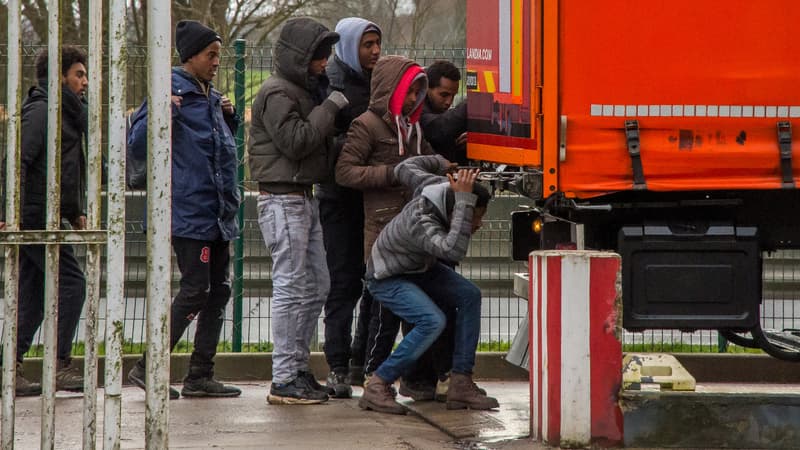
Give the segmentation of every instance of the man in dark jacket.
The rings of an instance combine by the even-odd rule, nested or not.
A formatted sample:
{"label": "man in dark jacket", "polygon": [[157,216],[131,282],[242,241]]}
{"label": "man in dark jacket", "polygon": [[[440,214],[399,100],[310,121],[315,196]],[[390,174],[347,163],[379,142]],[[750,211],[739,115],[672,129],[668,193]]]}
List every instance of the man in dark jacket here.
{"label": "man in dark jacket", "polygon": [[[74,46],[67,45],[62,48],[62,73],[61,190],[60,214],[76,229],[85,229],[86,221],[84,209],[86,168],[83,145],[87,123],[87,116],[82,99],[88,84],[85,52]],[[42,230],[46,227],[47,167],[47,101],[48,55],[46,49],[38,54],[36,61],[37,86],[31,87],[22,108],[21,133],[21,197],[22,211],[21,230]],[[60,390],[82,391],[84,382],[81,371],[71,365],[71,345],[76,333],[85,297],[86,285],[85,278],[71,245],[59,245],[59,264],[57,354],[56,388]],[[24,378],[21,369],[23,356],[30,348],[33,338],[43,319],[45,271],[45,245],[28,245],[20,247],[18,334],[17,339],[17,373],[16,394],[20,396],[41,394],[41,386]]]}
{"label": "man in dark jacket", "polygon": [[250,176],[259,183],[260,194],[258,200],[259,225],[266,245],[272,257],[272,325],[273,335],[272,382],[267,399],[270,404],[313,404],[327,401],[332,391],[319,384],[309,370],[310,343],[330,287],[317,199],[312,195],[313,184],[329,181],[334,156],[331,151],[336,114],[349,103],[341,92],[333,91],[326,97],[328,82],[325,72],[332,45],[339,41],[339,35],[307,17],[287,20],[274,47],[275,71],[262,85],[253,103],[249,145]]}
{"label": "man in dark jacket", "polygon": [[[372,297],[363,288],[362,278],[364,273],[363,234],[364,228],[363,200],[361,191],[341,186],[332,182],[317,186],[321,221],[331,283],[330,291],[325,306],[325,356],[331,370],[326,384],[334,389],[334,396],[338,398],[349,398],[353,392],[349,384],[359,385],[363,384],[363,369]],[[337,155],[344,144],[347,131],[353,119],[366,111],[369,103],[371,74],[381,52],[381,29],[375,24],[362,18],[350,17],[338,21],[336,28],[341,40],[335,46],[336,53],[326,71],[330,81],[329,91],[341,91],[350,103],[340,111],[336,121],[338,133],[334,141],[334,149]],[[356,332],[351,344],[351,333],[354,309],[360,297],[361,303]]]}
{"label": "man in dark jacket", "polygon": [[450,161],[463,165],[467,164],[466,148],[467,102],[463,101],[455,107],[451,109],[453,101],[458,92],[461,75],[459,70],[452,62],[444,60],[437,60],[425,69],[429,82],[429,87],[420,122],[426,138],[437,153],[442,155]]}
{"label": "man in dark jacket", "polygon": [[[182,392],[185,397],[229,397],[241,395],[238,388],[220,383],[213,376],[214,358],[223,323],[225,310],[231,294],[230,269],[230,242],[238,237],[239,231],[236,216],[241,201],[236,179],[238,164],[233,134],[238,127],[239,120],[230,101],[213,88],[211,82],[217,74],[222,40],[216,32],[195,21],[180,21],[176,29],[176,46],[183,66],[172,69],[172,244],[181,274],[180,289],[171,306],[170,349],[174,348],[193,319],[198,318],[194,346]],[[147,107],[144,103],[130,130],[129,142],[135,155],[146,153]],[[145,363],[142,357],[128,375],[130,381],[140,387],[145,388]],[[178,398],[178,392],[170,387],[170,398]]]}

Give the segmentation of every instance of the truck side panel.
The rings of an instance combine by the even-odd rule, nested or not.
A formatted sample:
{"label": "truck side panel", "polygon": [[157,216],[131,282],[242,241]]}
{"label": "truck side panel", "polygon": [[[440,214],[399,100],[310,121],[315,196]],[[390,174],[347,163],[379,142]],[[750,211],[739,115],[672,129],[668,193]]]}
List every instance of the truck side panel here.
{"label": "truck side panel", "polygon": [[[572,197],[585,198],[632,189],[633,172],[624,129],[625,120],[638,120],[641,140],[641,161],[648,191],[780,189],[782,182],[777,127],[780,121],[790,121],[796,130],[800,123],[800,4],[794,0],[729,0],[721,1],[676,0],[664,1],[609,0],[598,2],[563,0],[559,1],[558,53],[559,110],[543,112],[567,117],[566,154],[559,166],[559,190]],[[794,179],[800,182],[800,131],[794,131]],[[558,142],[543,142],[544,155],[559,151]],[[557,61],[545,59],[545,67]]]}

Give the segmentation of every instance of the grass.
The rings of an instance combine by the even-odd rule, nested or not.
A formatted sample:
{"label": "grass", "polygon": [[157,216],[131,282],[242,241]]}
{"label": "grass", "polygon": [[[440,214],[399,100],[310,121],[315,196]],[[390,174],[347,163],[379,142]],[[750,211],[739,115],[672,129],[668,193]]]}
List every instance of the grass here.
{"label": "grass", "polygon": [[[635,344],[623,344],[623,353],[641,353],[652,352],[675,353],[718,353],[741,354],[761,354],[763,350],[746,348],[730,344],[724,352],[719,352],[716,346],[693,344],[650,343],[646,344],[637,343]],[[500,341],[481,342],[478,345],[477,352],[508,352],[511,346],[511,341]],[[242,353],[268,353],[273,351],[273,342],[261,342],[257,343],[242,343]],[[146,347],[145,343],[124,342],[123,347],[123,354],[141,354]],[[194,345],[189,341],[179,341],[173,353],[191,353]],[[83,341],[73,344],[72,356],[85,356],[85,347]],[[217,352],[222,353],[233,352],[232,343],[224,340],[217,345]],[[26,356],[43,356],[43,345],[36,345],[31,348]],[[98,352],[100,356],[105,355],[105,345],[100,343]],[[321,345],[312,346],[312,351],[322,351]]]}

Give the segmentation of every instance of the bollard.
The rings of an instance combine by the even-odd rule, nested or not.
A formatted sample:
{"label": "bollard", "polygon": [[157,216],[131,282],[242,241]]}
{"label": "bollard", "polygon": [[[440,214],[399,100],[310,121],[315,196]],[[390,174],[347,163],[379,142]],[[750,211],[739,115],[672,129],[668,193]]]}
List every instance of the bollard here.
{"label": "bollard", "polygon": [[530,259],[529,316],[531,420],[531,437],[557,446],[571,448],[587,446],[592,443],[603,445],[621,445],[623,434],[622,415],[618,399],[622,376],[620,256],[610,252],[553,250],[531,252]]}

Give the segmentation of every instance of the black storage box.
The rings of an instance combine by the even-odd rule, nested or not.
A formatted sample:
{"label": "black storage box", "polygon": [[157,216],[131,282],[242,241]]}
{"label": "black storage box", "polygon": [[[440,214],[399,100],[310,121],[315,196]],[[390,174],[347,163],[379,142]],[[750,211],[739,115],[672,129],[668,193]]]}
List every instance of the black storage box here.
{"label": "black storage box", "polygon": [[744,330],[751,328],[757,324],[761,299],[761,261],[756,228],[727,225],[709,225],[684,224],[680,225],[650,225],[623,227],[619,234],[619,250],[622,257],[623,327],[630,330],[653,329],[679,329],[686,330],[726,328]]}

